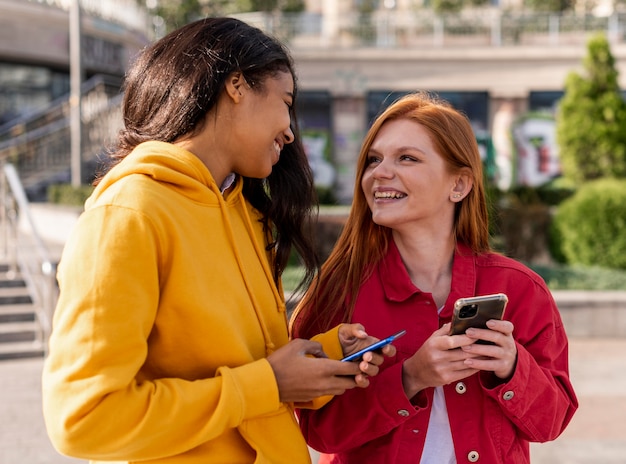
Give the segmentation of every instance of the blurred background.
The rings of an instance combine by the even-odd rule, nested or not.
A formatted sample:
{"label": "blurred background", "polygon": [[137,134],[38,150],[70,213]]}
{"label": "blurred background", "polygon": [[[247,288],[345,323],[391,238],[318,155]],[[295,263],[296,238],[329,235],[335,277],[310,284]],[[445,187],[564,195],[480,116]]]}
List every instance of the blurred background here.
{"label": "blurred background", "polygon": [[[316,230],[320,255],[327,256],[341,230],[352,198],[355,166],[361,141],[371,122],[389,103],[409,91],[424,90],[435,93],[469,116],[484,163],[484,180],[489,194],[493,248],[522,261],[542,275],[552,290],[626,291],[626,0],[229,0],[0,0],[0,154],[2,198],[0,241],[12,276],[24,272],[30,288],[41,288],[37,302],[48,307],[36,318],[45,339],[55,297],[54,269],[66,237],[92,188],[93,176],[121,126],[120,103],[124,73],[138,51],[151,42],[187,22],[211,15],[233,15],[281,39],[292,51],[298,75],[298,121],[322,206]],[[288,292],[301,275],[296,255],[283,278]],[[612,327],[626,325],[620,318]]]}
{"label": "blurred background", "polygon": [[[586,405],[560,448],[535,448],[535,455],[547,462],[626,463],[626,442],[623,436],[626,383],[623,352],[626,341],[626,0],[0,0],[0,344],[1,396],[5,428],[0,427],[0,463],[55,462],[37,408],[26,418],[23,411],[38,401],[38,379],[58,290],[54,276],[62,248],[91,188],[93,177],[121,126],[120,102],[124,75],[136,52],[173,29],[202,17],[224,15],[237,17],[281,39],[292,52],[298,75],[298,123],[314,175],[321,206],[316,231],[320,255],[327,256],[342,228],[352,200],[356,160],[363,137],[375,116],[399,96],[418,89],[435,93],[469,116],[481,153],[489,198],[493,248],[532,267],[545,279],[556,298],[573,345],[572,373]],[[301,274],[296,254],[283,277],[287,293],[294,288]],[[34,437],[10,428],[13,422],[33,424]],[[604,441],[585,439],[603,435]]]}

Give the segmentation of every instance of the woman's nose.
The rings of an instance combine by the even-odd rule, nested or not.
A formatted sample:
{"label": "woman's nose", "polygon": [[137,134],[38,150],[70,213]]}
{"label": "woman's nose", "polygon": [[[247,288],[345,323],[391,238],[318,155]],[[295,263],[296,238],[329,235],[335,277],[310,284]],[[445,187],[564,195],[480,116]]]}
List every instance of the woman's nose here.
{"label": "woman's nose", "polygon": [[373,169],[372,174],[374,178],[389,178],[393,177],[393,170],[389,168],[392,167],[382,159]]}
{"label": "woman's nose", "polygon": [[295,138],[294,134],[290,126],[284,133],[284,142],[285,144],[289,144],[293,142]]}

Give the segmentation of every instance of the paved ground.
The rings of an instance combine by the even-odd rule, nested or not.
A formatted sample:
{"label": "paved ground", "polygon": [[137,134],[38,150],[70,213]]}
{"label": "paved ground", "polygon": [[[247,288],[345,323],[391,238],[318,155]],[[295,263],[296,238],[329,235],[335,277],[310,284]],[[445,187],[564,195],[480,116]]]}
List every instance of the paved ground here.
{"label": "paved ground", "polygon": [[[532,464],[626,464],[626,339],[574,338],[570,342],[571,377],[580,401],[580,407],[571,424],[561,437],[553,443],[532,445]],[[61,456],[54,450],[47,439],[40,408],[41,397],[40,380],[42,360],[38,359],[0,362],[0,464],[68,464],[86,462]]]}

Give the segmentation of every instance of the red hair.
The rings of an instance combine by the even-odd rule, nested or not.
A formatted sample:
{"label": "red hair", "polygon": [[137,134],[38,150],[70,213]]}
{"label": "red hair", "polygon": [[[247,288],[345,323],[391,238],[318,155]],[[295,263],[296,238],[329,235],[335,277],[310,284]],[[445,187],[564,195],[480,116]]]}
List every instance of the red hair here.
{"label": "red hair", "polygon": [[454,109],[446,102],[426,93],[420,92],[407,95],[394,102],[376,119],[366,135],[358,159],[352,207],[343,230],[326,262],[322,266],[318,281],[307,291],[292,317],[292,327],[298,337],[309,338],[318,333],[324,332],[338,323],[349,321],[360,286],[386,253],[391,236],[391,229],[374,224],[361,184],[366,167],[369,150],[382,125],[391,120],[408,119],[418,123],[426,129],[436,150],[442,157],[453,174],[465,170],[473,179],[473,187],[467,196],[456,205],[454,227],[456,240],[467,245],[477,254],[490,251],[488,217],[483,179],[482,163],[474,133],[466,116]]}

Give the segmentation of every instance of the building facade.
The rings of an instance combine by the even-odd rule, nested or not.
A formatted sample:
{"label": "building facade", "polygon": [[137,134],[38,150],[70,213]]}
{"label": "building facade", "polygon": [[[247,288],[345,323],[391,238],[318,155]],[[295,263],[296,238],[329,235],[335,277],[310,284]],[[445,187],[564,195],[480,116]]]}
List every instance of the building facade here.
{"label": "building facade", "polygon": [[[582,62],[590,35],[600,32],[608,35],[622,88],[626,89],[626,15],[611,10],[608,15],[549,15],[515,11],[515,2],[494,2],[480,10],[468,10],[454,15],[438,16],[412,0],[380,0],[375,10],[366,14],[359,11],[359,0],[309,0],[307,12],[295,15],[243,14],[238,17],[282,39],[292,51],[298,75],[299,98],[297,102],[300,127],[318,186],[331,192],[338,203],[350,204],[354,180],[354,169],[361,141],[373,118],[394,99],[408,92],[419,90],[435,92],[468,115],[495,180],[505,189],[516,182],[534,183],[558,174],[552,162],[557,154],[549,123],[526,121],[530,112],[553,113],[563,92],[566,76],[573,71],[582,72]],[[69,94],[69,3],[75,0],[0,0],[0,127],[17,116],[36,111]],[[102,74],[120,80],[134,54],[152,40],[153,19],[132,0],[86,1],[82,3],[83,57],[85,80]],[[513,167],[516,148],[531,154],[535,166]],[[522,178],[513,171],[526,172]],[[515,133],[524,140],[516,142]],[[106,132],[102,127],[96,133]]]}
{"label": "building facade", "polygon": [[[70,90],[70,53],[69,12],[72,0],[0,0],[0,126],[17,117],[41,110],[57,99],[66,97]],[[82,27],[82,57],[85,80],[99,74],[122,78],[129,61],[135,53],[149,42],[149,15],[130,0],[110,0],[106,2],[83,2]]]}

